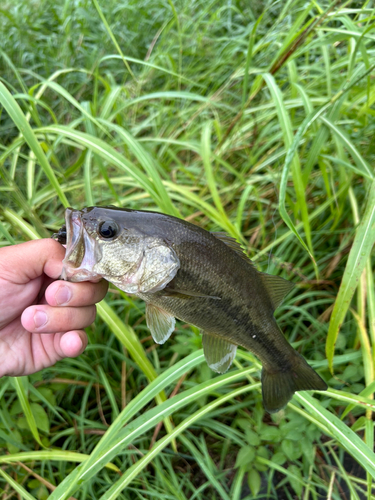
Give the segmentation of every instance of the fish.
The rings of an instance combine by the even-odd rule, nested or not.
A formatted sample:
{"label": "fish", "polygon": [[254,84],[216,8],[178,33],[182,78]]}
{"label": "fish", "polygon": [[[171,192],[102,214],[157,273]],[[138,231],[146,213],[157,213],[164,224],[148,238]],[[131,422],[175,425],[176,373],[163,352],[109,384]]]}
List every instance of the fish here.
{"label": "fish", "polygon": [[263,406],[270,413],[277,412],[285,407],[296,391],[307,390],[323,391],[327,389],[326,383],[288,342],[276,323],[274,312],[295,285],[290,281],[258,271],[236,240],[222,232],[210,232],[192,223],[163,213],[122,208],[93,206],[78,210],[67,208],[65,214],[66,224],[53,237],[61,243],[67,244],[61,278],[73,282],[107,280],[128,294],[133,294],[146,302],[146,321],[155,343],[164,344],[175,329],[175,318],[198,327],[201,331],[204,356],[211,369],[218,373],[224,373],[231,367],[238,345],[250,351],[262,362],[261,379]]}

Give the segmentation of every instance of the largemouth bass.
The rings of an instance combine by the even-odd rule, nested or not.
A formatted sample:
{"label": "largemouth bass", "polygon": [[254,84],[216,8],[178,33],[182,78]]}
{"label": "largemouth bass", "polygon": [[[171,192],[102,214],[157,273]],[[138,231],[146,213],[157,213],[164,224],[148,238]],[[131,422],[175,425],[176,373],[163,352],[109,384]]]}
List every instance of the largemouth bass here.
{"label": "largemouth bass", "polygon": [[264,407],[270,413],[277,412],[285,406],[297,390],[327,390],[327,385],[283,336],[274,318],[274,312],[294,284],[279,277],[259,272],[243,252],[239,244],[232,238],[223,233],[212,233],[185,221],[162,213],[105,207],[90,207],[82,210],[66,209],[66,225],[54,237],[66,245],[66,254],[63,264],[62,278],[74,282],[105,279],[127,293],[134,294],[146,302],[146,321],[155,342],[161,344],[167,340],[175,328],[175,318],[194,325],[201,329],[204,354],[209,366],[218,373],[224,373],[231,365],[239,345],[253,352],[262,362],[262,392]]}

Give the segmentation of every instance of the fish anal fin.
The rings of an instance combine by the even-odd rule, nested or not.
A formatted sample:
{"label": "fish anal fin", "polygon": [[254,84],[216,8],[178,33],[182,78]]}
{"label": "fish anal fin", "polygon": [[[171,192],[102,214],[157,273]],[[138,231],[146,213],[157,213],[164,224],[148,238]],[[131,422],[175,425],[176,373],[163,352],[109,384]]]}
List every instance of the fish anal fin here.
{"label": "fish anal fin", "polygon": [[225,373],[230,367],[236,354],[237,346],[220,337],[206,332],[202,332],[202,339],[204,354],[209,367],[214,371],[218,373]]}
{"label": "fish anal fin", "polygon": [[266,410],[270,413],[274,413],[279,411],[285,407],[292,397],[294,392],[304,390],[327,390],[327,385],[324,381],[310,366],[300,354],[296,352],[291,366],[286,370],[281,370],[271,371],[263,367],[262,372],[262,390],[263,404]]}
{"label": "fish anal fin", "polygon": [[287,294],[291,291],[295,284],[281,277],[268,274],[264,273],[260,273],[261,278],[271,300],[274,311],[278,308]]}
{"label": "fish anal fin", "polygon": [[234,251],[242,258],[248,263],[254,267],[255,267],[254,264],[244,252],[244,250],[240,243],[234,238],[228,235],[224,232],[212,232],[211,230],[211,234],[224,243]]}
{"label": "fish anal fin", "polygon": [[166,342],[174,330],[175,326],[175,318],[170,314],[164,310],[156,306],[151,304],[146,304],[146,319],[147,325],[150,330],[155,343],[162,344]]}

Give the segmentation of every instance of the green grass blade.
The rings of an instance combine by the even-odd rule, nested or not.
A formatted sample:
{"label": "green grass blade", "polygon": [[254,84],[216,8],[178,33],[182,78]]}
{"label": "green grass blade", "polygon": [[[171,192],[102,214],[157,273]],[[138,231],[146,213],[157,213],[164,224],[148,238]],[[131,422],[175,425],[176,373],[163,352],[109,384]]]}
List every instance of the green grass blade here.
{"label": "green grass blade", "polygon": [[[106,323],[110,329],[118,339],[130,353],[134,360],[143,372],[150,382],[157,378],[157,373],[151,363],[148,359],[143,347],[133,329],[127,325],[124,324],[104,299],[101,303],[97,304],[97,310],[98,314]],[[161,390],[161,394],[156,395],[156,402],[159,404],[166,400],[165,392]],[[169,433],[172,429],[171,422],[166,418],[164,422]]]}
{"label": "green grass blade", "polygon": [[[255,255],[252,259],[254,261],[258,260],[261,257],[268,254],[271,250],[279,245],[283,241],[289,237],[294,231],[290,227],[290,231],[283,234],[274,241],[268,245]],[[327,200],[315,209],[309,216],[311,221],[320,216],[331,204],[333,200]],[[343,185],[339,189],[336,194],[338,196],[342,193],[347,190],[347,186]],[[297,231],[304,226],[302,222],[298,224],[296,226]]]}
{"label": "green grass blade", "polygon": [[[75,469],[58,487],[61,494],[68,488],[71,493],[78,482],[85,474],[90,476],[95,473],[102,464],[103,457],[103,453],[116,443],[119,434],[121,430],[136,414],[144,409],[149,402],[164,390],[168,386],[180,378],[185,373],[197,366],[204,361],[203,351],[198,351],[178,362],[156,378],[140,393],[133,399],[129,403],[111,425],[105,434],[98,443],[88,459],[85,463]],[[94,473],[90,471],[94,469]]]}
{"label": "green grass blade", "polygon": [[231,223],[227,224],[227,217],[223,218],[220,212],[209,203],[193,192],[190,187],[180,185],[166,182],[166,185],[171,193],[171,198],[180,199],[175,193],[180,194],[185,204],[189,205],[201,211],[206,215],[231,236],[245,243],[246,241],[238,229]]}
{"label": "green grass blade", "polygon": [[[0,464],[5,464],[21,462],[38,461],[53,461],[76,462],[81,463],[88,459],[90,455],[64,450],[52,449],[54,450],[43,450],[23,452],[0,456]],[[107,468],[116,472],[119,472],[119,468],[111,463],[106,464]]]}
{"label": "green grass blade", "polygon": [[53,125],[52,126],[39,128],[37,131],[44,134],[54,134],[62,136],[72,140],[77,144],[89,149],[111,164],[116,166],[131,176],[136,182],[139,187],[144,189],[158,204],[159,200],[159,196],[154,186],[147,176],[135,165],[120,154],[112,147],[102,140],[98,138],[76,130],[72,128],[60,125],[59,126]]}
{"label": "green grass blade", "polygon": [[34,496],[27,492],[21,484],[20,484],[10,476],[1,468],[0,469],[0,476],[2,476],[11,487],[17,492],[20,497],[26,500],[37,500]]}
{"label": "green grass blade", "polygon": [[345,448],[347,452],[353,456],[357,462],[361,464],[371,476],[375,479],[375,453],[366,446],[362,439],[338,418],[332,413],[327,410],[316,400],[306,392],[297,392],[293,397],[307,409],[307,410],[322,426],[326,427],[330,435],[336,439],[339,444]]}
{"label": "green grass blade", "polygon": [[352,313],[357,322],[362,354],[363,363],[366,386],[370,384],[374,381],[374,368],[372,356],[372,351],[370,342],[366,327],[363,320],[355,311],[351,309],[351,313]]}
{"label": "green grass blade", "polygon": [[249,36],[248,46],[247,50],[245,68],[244,73],[244,77],[242,89],[242,112],[244,109],[246,104],[248,89],[249,73],[250,65],[252,60],[254,47],[255,37],[257,29],[263,18],[265,11],[258,17],[252,28],[251,32]]}
{"label": "green grass blade", "polygon": [[[24,216],[28,218],[30,222],[38,233],[43,236],[48,236],[48,233],[45,228],[40,218],[36,212],[35,207],[26,199],[21,190],[17,182],[14,181],[14,180],[5,168],[0,166],[0,178],[3,178],[5,184],[5,188],[9,194],[7,195],[12,198],[17,207],[22,210]],[[8,155],[4,155],[1,161],[6,161]],[[12,150],[11,146],[10,148],[7,148],[8,152]],[[10,208],[8,213],[14,213]],[[18,139],[13,142],[18,143]],[[9,203],[5,204],[6,208],[9,204]],[[4,209],[6,211],[5,206]]]}
{"label": "green grass blade", "polygon": [[34,416],[31,409],[29,401],[27,395],[27,389],[24,387],[28,385],[28,379],[25,375],[25,377],[16,377],[13,379],[19,401],[20,403],[28,425],[31,432],[34,438],[40,446],[44,447],[41,441],[39,434]]}
{"label": "green grass blade", "polygon": [[46,80],[44,83],[45,86],[50,88],[60,95],[74,106],[85,118],[89,120],[99,129],[105,134],[107,134],[106,128],[102,126],[98,120],[93,117],[91,113],[86,110],[84,106],[83,106],[68,92],[60,85],[54,81]]}
{"label": "green grass blade", "polygon": [[85,199],[88,206],[94,206],[94,200],[92,188],[92,175],[91,171],[92,167],[92,153],[90,149],[85,156],[84,165],[84,177]]}
{"label": "green grass blade", "polygon": [[[208,463],[194,444],[188,438],[181,434],[179,437],[179,439],[188,450],[195,459],[200,468],[207,478],[211,486],[215,488],[220,496],[221,499],[226,500],[231,500],[228,494],[212,472],[211,467],[215,467],[210,456]],[[200,413],[204,415],[207,411],[207,406],[213,409],[218,406],[219,402],[222,398],[218,398],[215,402],[216,404],[212,403],[201,409],[196,412],[197,418],[200,418]],[[194,420],[194,415],[185,420],[191,420],[192,424]],[[187,425],[184,421],[183,424],[179,424],[186,429]],[[244,388],[242,386],[241,391],[242,392]],[[228,396],[224,396],[225,400]],[[175,430],[179,430],[178,428]]]}
{"label": "green grass blade", "polygon": [[119,409],[117,404],[115,395],[114,394],[110,383],[107,376],[101,366],[98,367],[101,382],[102,382],[111,405],[113,418],[115,419],[119,414]]}
{"label": "green grass blade", "polygon": [[[297,237],[300,242],[307,251],[314,262],[315,262],[312,249],[311,230],[309,221],[307,205],[305,197],[305,193],[300,164],[298,157],[293,153],[290,158],[290,163],[295,191],[298,205],[300,211],[307,242],[307,246],[304,242],[296,229],[294,224],[287,213],[285,206],[285,199],[288,179],[284,177],[288,170],[284,166],[282,182],[280,186],[280,197],[279,206],[280,214],[284,221]],[[283,100],[281,92],[273,76],[269,74],[262,74],[272,95],[279,119],[280,126],[283,133],[285,147],[287,151],[292,147],[294,135],[291,122],[286,110]]]}
{"label": "green grass blade", "polygon": [[[353,399],[362,398],[362,397],[367,399],[368,398],[375,392],[375,381],[372,382],[372,383],[367,386],[357,395],[352,395]],[[351,404],[347,406],[347,407],[344,411],[341,416],[341,420],[343,420],[347,415],[356,405],[355,404]],[[363,404],[365,405],[366,403],[364,400]],[[337,391],[340,393],[343,391]],[[332,391],[331,389],[330,392]]]}
{"label": "green grass blade", "polygon": [[374,177],[374,173],[360,154],[357,149],[347,135],[336,125],[324,116],[321,116],[320,119],[327,127],[333,131],[345,147],[350,152],[353,159],[356,164],[359,171],[363,172],[363,174],[373,179]]}
{"label": "green grass blade", "polygon": [[[358,395],[352,394],[345,391],[341,390],[330,389],[322,393],[332,398],[346,403],[350,403],[347,409],[344,413],[346,414],[350,411],[355,407],[360,407],[375,410],[375,401],[365,396],[369,396],[375,389],[375,385],[371,385],[370,392],[367,387]],[[345,415],[341,417],[342,421]]]}
{"label": "green grass blade", "polygon": [[97,304],[97,312],[99,316],[107,325],[121,343],[129,352],[134,360],[143,372],[150,382],[156,378],[157,378],[157,373],[146,355],[142,345],[131,327],[123,322],[108,304],[105,300]]}
{"label": "green grass blade", "polygon": [[368,191],[368,196],[364,213],[361,222],[357,228],[354,240],[349,255],[344,274],[341,283],[338,295],[335,302],[331,317],[326,344],[326,352],[330,370],[333,371],[333,362],[334,350],[337,337],[350,305],[351,301],[368,258],[375,242],[375,180],[373,180]]}
{"label": "green grass blade", "polygon": [[361,500],[357,493],[356,492],[352,483],[341,462],[334,451],[330,445],[329,448],[330,452],[334,458],[337,465],[343,477],[344,478],[350,492],[351,496],[350,495],[351,500]]}
{"label": "green grass blade", "polygon": [[90,457],[90,461],[94,461],[95,455],[99,457],[103,449],[116,439],[123,426],[149,403],[155,397],[167,387],[179,379],[183,375],[201,364],[204,360],[203,352],[201,350],[195,352],[177,363],[161,374],[154,380],[133,399],[129,403],[109,428],[98,444]]}
{"label": "green grass blade", "polygon": [[201,144],[201,154],[204,166],[208,187],[210,191],[219,216],[222,221],[220,224],[223,227],[230,228],[230,234],[236,234],[235,238],[241,239],[241,234],[238,232],[236,227],[229,221],[221,201],[219,193],[217,189],[215,176],[211,162],[211,121],[204,124],[202,131]]}
{"label": "green grass blade", "polygon": [[158,204],[162,211],[169,214],[179,217],[180,215],[179,211],[174,207],[166,190],[163,184],[159,172],[163,170],[140,143],[124,129],[120,127],[102,120],[99,120],[106,124],[109,129],[114,129],[124,141],[129,150],[133,153],[148,175],[151,179],[155,188],[155,190],[158,194]]}
{"label": "green grass blade", "polygon": [[[243,379],[246,375],[255,371],[254,367],[244,370],[231,372],[200,384],[177,395],[154,408],[143,413],[137,418],[128,424],[118,434],[115,442],[110,442],[106,448],[101,450],[100,454],[90,465],[90,467],[85,467],[85,463],[77,468],[78,472],[74,471],[68,478],[61,483],[51,495],[49,500],[64,500],[74,493],[82,483],[97,474],[99,470],[123,449],[158,423],[181,408],[205,395],[213,393],[219,388],[235,381]],[[252,385],[248,384],[241,389],[246,391],[260,388],[260,382]],[[169,433],[172,440],[174,430]],[[226,397],[231,398],[231,393]]]}
{"label": "green grass blade", "polygon": [[225,211],[221,202],[220,197],[217,190],[215,178],[211,162],[211,130],[212,126],[211,122],[206,122],[202,128],[201,145],[201,154],[205,170],[206,177],[208,186],[212,196],[215,205],[220,215],[226,217]]}
{"label": "green grass blade", "polygon": [[0,232],[5,239],[6,240],[11,244],[15,244],[15,241],[1,220],[0,221]]}
{"label": "green grass blade", "polygon": [[256,460],[257,462],[265,465],[271,469],[278,470],[276,471],[280,472],[286,476],[300,483],[305,487],[306,487],[306,485],[304,481],[299,477],[289,471],[285,468],[263,457],[257,455]]}
{"label": "green grass blade", "polygon": [[93,0],[93,2],[102,21],[112,41],[121,57],[123,61],[125,66],[134,80],[136,81],[136,77],[135,76],[131,70],[129,65],[125,58],[119,45],[107,21],[97,0]]}
{"label": "green grass blade", "polygon": [[0,50],[0,54],[1,56],[5,61],[7,65],[11,68],[15,75],[18,82],[24,93],[27,93],[27,88],[21,76],[19,71],[12,61],[10,57],[2,50]]}
{"label": "green grass blade", "polygon": [[239,467],[236,474],[231,487],[231,492],[230,492],[232,500],[240,500],[242,496],[243,486],[243,485],[245,474],[249,473],[250,472],[246,471],[245,467]]}
{"label": "green grass blade", "polygon": [[[151,70],[152,69],[156,70],[171,76],[175,77],[183,82],[189,83],[194,85],[194,87],[205,88],[205,86],[198,83],[192,79],[188,78],[185,76],[173,71],[167,67],[160,66],[154,63],[137,58],[135,58],[128,56],[123,56],[128,62],[132,62]],[[110,54],[112,55],[107,55],[101,58],[100,63],[106,61],[114,59],[122,59],[121,55]],[[198,94],[194,94],[199,97],[203,97]],[[176,92],[175,90],[171,92]]]}
{"label": "green grass blade", "polygon": [[[374,450],[374,423],[372,417],[372,412],[368,411],[366,412],[365,433],[365,441],[369,449]],[[372,490],[374,482],[371,474],[367,473],[367,500],[372,500]]]}
{"label": "green grass blade", "polygon": [[35,228],[28,223],[21,217],[13,211],[9,209],[3,211],[4,217],[15,227],[17,227],[21,232],[25,234],[28,239],[36,240],[42,236],[37,232]]}
{"label": "green grass blade", "polygon": [[48,161],[43,150],[26,118],[18,104],[1,81],[0,84],[0,104],[2,104],[23,136],[30,148],[34,153],[36,158],[41,166],[48,179],[58,195],[60,200],[64,207],[69,206],[69,203],[63,191],[62,190],[53,170]]}
{"label": "green grass blade", "polygon": [[371,340],[372,348],[372,357],[375,362],[375,289],[374,272],[372,267],[371,256],[368,260],[366,268],[367,268],[366,276],[367,288],[367,299],[368,313],[369,331]]}
{"label": "green grass blade", "polygon": [[[248,391],[254,388],[248,385],[232,391],[228,394],[220,397],[214,401],[206,405],[187,418],[176,427],[170,435],[166,436],[157,442],[149,452],[125,472],[121,478],[115,483],[111,487],[99,500],[112,500],[116,499],[122,490],[130,484],[133,479],[142,471],[163,448],[165,448],[173,438],[180,436],[181,441],[192,451],[193,447],[196,451],[196,449],[187,438],[181,436],[182,432],[188,428],[201,418],[225,402],[239,396]],[[213,485],[217,490],[220,496],[224,500],[228,500],[230,498],[221,485],[214,477],[207,468],[205,463],[201,461],[201,466],[203,466],[205,474],[211,479]]]}

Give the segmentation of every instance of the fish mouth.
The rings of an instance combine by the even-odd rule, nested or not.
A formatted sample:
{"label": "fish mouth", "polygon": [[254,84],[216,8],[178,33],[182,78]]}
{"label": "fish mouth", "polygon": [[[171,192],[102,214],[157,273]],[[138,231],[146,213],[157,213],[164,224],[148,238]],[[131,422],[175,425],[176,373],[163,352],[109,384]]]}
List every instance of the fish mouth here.
{"label": "fish mouth", "polygon": [[94,272],[94,267],[100,257],[96,248],[95,240],[90,237],[84,227],[81,211],[67,208],[65,214],[66,226],[66,253],[63,262],[63,267],[61,275],[61,279],[73,282],[90,281],[98,282],[102,276]]}

